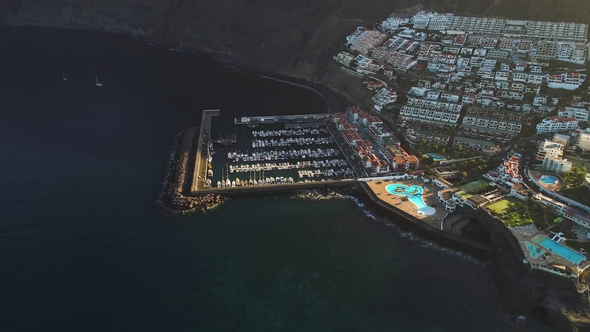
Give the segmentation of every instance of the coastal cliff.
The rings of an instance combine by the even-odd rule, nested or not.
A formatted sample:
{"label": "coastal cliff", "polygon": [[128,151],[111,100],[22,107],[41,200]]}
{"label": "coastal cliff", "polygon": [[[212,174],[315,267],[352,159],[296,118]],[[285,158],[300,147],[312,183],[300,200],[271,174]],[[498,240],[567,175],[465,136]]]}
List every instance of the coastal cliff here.
{"label": "coastal cliff", "polygon": [[0,25],[21,26],[35,26],[119,33],[163,45],[207,54],[273,75],[299,79],[326,87],[341,94],[350,101],[366,106],[362,101],[367,100],[367,92],[361,88],[357,78],[345,73],[332,60],[332,56],[340,50],[347,35],[359,25],[373,25],[395,11],[408,8],[415,10],[423,7],[435,10],[474,15],[500,15],[518,19],[561,20],[581,22],[589,20],[587,13],[590,5],[574,0],[560,0],[563,5],[556,9],[549,0],[538,1],[526,0],[507,1],[467,0],[450,0],[443,2],[428,0],[398,0],[394,1],[374,0],[225,0],[221,1],[201,0],[92,0],[0,0]]}
{"label": "coastal cliff", "polygon": [[[360,87],[359,80],[341,70],[331,59],[340,50],[345,38],[358,25],[373,25],[395,10],[419,4],[416,0],[387,1],[381,0],[258,0],[192,1],[170,0],[5,0],[0,3],[0,25],[17,26],[33,26],[118,33],[169,46],[207,54],[271,74],[304,80],[336,91],[351,101],[361,105],[369,93]],[[578,319],[574,312],[581,310],[580,297],[569,280],[541,272],[528,270],[519,258],[508,238],[490,221],[488,229],[492,235],[497,282],[506,310],[514,314],[525,314],[538,307],[546,309],[553,321],[566,330],[575,326],[570,324]],[[510,3],[519,11],[520,18],[547,20],[588,20],[587,10],[572,14],[565,8],[577,8],[579,0],[566,0],[553,11],[546,11],[543,6],[546,0],[495,1],[492,5],[483,0],[449,0],[443,5],[428,1],[421,1],[439,11],[450,10],[459,13],[505,15],[511,13]],[[569,310],[558,314],[565,305]],[[171,193],[178,192],[178,188],[172,188]]]}

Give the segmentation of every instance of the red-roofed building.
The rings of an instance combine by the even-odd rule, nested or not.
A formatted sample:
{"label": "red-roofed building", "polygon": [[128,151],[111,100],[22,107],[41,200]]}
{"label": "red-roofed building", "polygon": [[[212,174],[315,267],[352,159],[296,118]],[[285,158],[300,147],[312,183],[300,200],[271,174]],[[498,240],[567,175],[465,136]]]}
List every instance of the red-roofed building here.
{"label": "red-roofed building", "polygon": [[376,155],[372,153],[367,155],[366,155],[364,160],[365,162],[365,167],[369,169],[373,173],[386,173],[390,171],[390,169],[389,165],[386,161],[381,159]]}
{"label": "red-roofed building", "polygon": [[357,142],[362,140],[362,139],[358,133],[357,131],[352,130],[348,129],[350,130],[345,130],[341,131],[342,135],[346,142],[352,146],[357,145]]}
{"label": "red-roofed building", "polygon": [[405,158],[409,169],[415,169],[419,167],[419,160],[416,156],[412,155],[406,155]]}
{"label": "red-roofed building", "polygon": [[358,131],[358,127],[352,123],[345,117],[341,117],[337,119],[336,118],[334,119],[336,123],[338,130],[343,131],[347,130]]}
{"label": "red-roofed building", "polygon": [[402,156],[395,156],[393,159],[392,164],[393,168],[398,171],[403,170],[408,168],[407,166],[406,159]]}

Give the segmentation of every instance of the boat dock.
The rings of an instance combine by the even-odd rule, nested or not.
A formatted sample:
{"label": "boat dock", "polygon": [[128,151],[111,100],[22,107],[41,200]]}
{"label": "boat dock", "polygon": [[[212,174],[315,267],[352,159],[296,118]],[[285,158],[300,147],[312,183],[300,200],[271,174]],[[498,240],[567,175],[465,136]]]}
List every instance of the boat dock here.
{"label": "boat dock", "polygon": [[326,113],[321,114],[309,114],[293,115],[271,116],[259,116],[235,118],[234,121],[236,125],[245,125],[251,128],[262,125],[277,124],[285,124],[285,127],[314,126],[323,124],[330,114]]}
{"label": "boat dock", "polygon": [[197,150],[191,190],[193,192],[206,187],[206,183],[209,159],[210,157],[210,140],[211,120],[213,116],[220,116],[220,109],[214,110],[203,110],[201,124],[199,135],[199,140]]}
{"label": "boat dock", "polygon": [[[229,144],[219,144],[213,157],[213,146],[220,140],[210,137],[212,116],[219,116],[219,110],[203,111],[203,114],[191,190],[193,195],[208,193],[233,192],[240,193],[271,191],[298,190],[302,188],[349,185],[354,181],[355,173],[337,145],[326,125],[329,120],[330,114],[307,114],[297,115],[244,117],[235,120],[235,124],[246,125],[250,128],[263,124],[272,124],[274,128],[249,129],[252,135],[251,148],[243,144],[237,147],[226,149],[237,140],[235,134],[227,134],[227,138],[219,138]],[[225,167],[220,167],[220,157],[225,163]],[[215,170],[213,164],[222,169]],[[226,153],[228,159],[224,160]]]}
{"label": "boat dock", "polygon": [[221,133],[219,136],[219,139],[215,140],[212,140],[212,142],[216,143],[223,146],[230,146],[237,142],[237,135],[235,134],[229,134],[224,138],[221,137]]}

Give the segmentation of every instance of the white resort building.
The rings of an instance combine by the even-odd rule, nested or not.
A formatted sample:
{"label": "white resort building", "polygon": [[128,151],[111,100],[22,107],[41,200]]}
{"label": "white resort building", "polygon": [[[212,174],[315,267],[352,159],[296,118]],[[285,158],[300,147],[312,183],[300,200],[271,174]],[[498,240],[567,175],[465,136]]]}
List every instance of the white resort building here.
{"label": "white resort building", "polygon": [[537,134],[552,133],[556,132],[569,130],[578,129],[578,125],[579,121],[574,118],[567,118],[556,116],[549,116],[541,121],[536,127]]}
{"label": "white resort building", "polygon": [[562,159],[561,157],[545,157],[542,165],[543,169],[549,172],[558,173],[566,173],[570,172],[573,164],[566,159]]}

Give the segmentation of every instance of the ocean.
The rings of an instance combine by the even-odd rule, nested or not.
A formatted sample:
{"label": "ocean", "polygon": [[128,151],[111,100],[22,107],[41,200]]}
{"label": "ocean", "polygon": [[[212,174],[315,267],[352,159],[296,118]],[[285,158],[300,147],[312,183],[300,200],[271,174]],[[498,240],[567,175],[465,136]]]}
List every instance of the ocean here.
{"label": "ocean", "polygon": [[[531,317],[515,323],[503,312],[493,279],[493,266],[421,240],[395,226],[395,221],[378,218],[353,198],[311,199],[296,194],[233,199],[206,213],[168,214],[157,203],[176,133],[199,124],[202,109],[220,108],[219,132],[240,132],[230,123],[240,115],[319,113],[328,111],[323,99],[312,91],[232,69],[204,57],[157,47],[125,37],[85,32],[16,28],[0,28],[0,295],[0,331],[551,331],[549,324]],[[95,87],[95,74],[103,86]]]}

